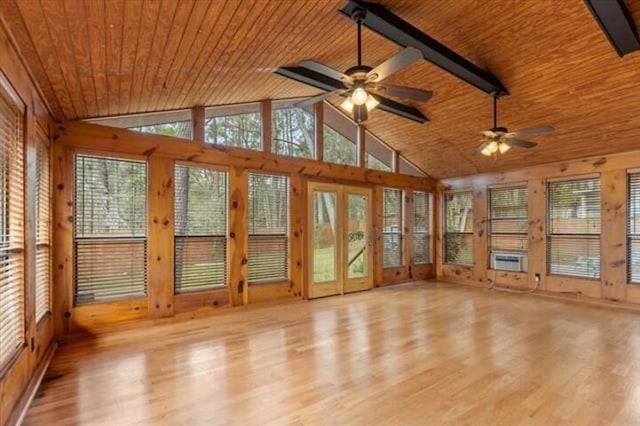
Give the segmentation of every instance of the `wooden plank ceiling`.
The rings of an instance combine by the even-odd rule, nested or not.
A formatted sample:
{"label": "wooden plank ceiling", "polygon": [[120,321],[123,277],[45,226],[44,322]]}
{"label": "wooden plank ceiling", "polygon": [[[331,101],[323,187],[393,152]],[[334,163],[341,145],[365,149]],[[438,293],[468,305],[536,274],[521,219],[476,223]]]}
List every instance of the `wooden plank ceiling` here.
{"label": "wooden plank ceiling", "polygon": [[[199,105],[215,105],[311,95],[319,92],[271,73],[278,65],[293,65],[304,59],[313,59],[343,70],[355,63],[355,25],[335,11],[346,3],[342,0],[215,0],[2,0],[0,10],[57,117],[72,119],[184,108]],[[417,64],[393,77],[393,82],[434,90],[434,99],[419,107],[432,121],[422,126],[376,110],[367,124],[370,130],[435,178],[442,178],[605,154],[640,148],[640,52],[619,58],[581,1],[524,0],[384,0],[384,6],[499,78],[512,93],[500,103],[500,123],[513,130],[543,124],[556,126],[557,135],[535,138],[541,145],[533,150],[515,149],[497,161],[469,154],[479,143],[478,131],[491,127],[491,97],[426,62]],[[364,29],[364,61],[374,66],[398,51],[398,46]],[[640,0],[625,0],[636,22],[640,25]]]}

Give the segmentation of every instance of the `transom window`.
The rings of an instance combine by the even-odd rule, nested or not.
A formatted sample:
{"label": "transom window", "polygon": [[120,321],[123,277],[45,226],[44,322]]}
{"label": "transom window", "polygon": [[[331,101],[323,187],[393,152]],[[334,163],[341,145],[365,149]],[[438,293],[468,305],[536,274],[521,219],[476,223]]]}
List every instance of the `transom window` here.
{"label": "transom window", "polygon": [[315,143],[314,120],[313,107],[302,108],[294,107],[292,102],[274,102],[272,116],[272,152],[277,154],[296,157],[313,158],[315,150]]}
{"label": "transom window", "polygon": [[244,104],[230,107],[214,107],[205,109],[205,142],[213,144],[257,150],[262,150],[261,116],[258,104]]}

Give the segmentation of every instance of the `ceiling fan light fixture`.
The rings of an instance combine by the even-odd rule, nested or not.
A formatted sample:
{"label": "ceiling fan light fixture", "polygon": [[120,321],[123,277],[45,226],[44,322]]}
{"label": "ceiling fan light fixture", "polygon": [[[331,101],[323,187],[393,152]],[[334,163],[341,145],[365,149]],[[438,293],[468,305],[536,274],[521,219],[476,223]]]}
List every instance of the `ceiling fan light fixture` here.
{"label": "ceiling fan light fixture", "polygon": [[367,102],[366,100],[365,105],[368,111],[370,111],[377,107],[379,105],[379,101],[372,96],[370,95],[368,95]]}
{"label": "ceiling fan light fixture", "polygon": [[350,97],[347,97],[342,103],[341,105],[340,105],[343,110],[350,114],[352,114],[353,113],[354,105]]}
{"label": "ceiling fan light fixture", "polygon": [[501,155],[505,153],[511,149],[511,146],[503,142],[500,142],[498,146],[498,149]]}
{"label": "ceiling fan light fixture", "polygon": [[481,154],[486,156],[490,156],[496,153],[499,149],[498,143],[494,141],[491,141],[483,150],[482,148]]}
{"label": "ceiling fan light fixture", "polygon": [[353,92],[351,96],[351,102],[355,105],[364,105],[367,101],[369,96],[365,89],[361,87],[357,87]]}

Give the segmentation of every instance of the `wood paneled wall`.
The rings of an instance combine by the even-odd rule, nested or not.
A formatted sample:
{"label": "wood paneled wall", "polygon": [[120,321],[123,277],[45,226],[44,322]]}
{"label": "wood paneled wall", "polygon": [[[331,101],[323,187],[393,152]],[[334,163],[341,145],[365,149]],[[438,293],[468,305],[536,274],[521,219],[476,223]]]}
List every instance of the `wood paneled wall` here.
{"label": "wood paneled wall", "polygon": [[37,133],[41,132],[48,137],[52,120],[47,105],[30,76],[29,70],[25,67],[11,36],[0,19],[0,73],[25,105],[24,146],[25,172],[24,176],[25,200],[25,292],[25,345],[19,350],[18,354],[0,373],[0,425],[16,422],[21,411],[25,406],[53,352],[53,317],[47,314],[40,322],[36,322],[35,276],[36,224],[36,211],[35,207],[37,163],[36,159],[37,141]]}
{"label": "wood paneled wall", "polygon": [[[87,331],[94,333],[111,328],[117,322],[183,316],[208,315],[222,307],[231,307],[257,303],[293,300],[305,297],[306,276],[307,186],[309,181],[364,184],[374,189],[374,218],[376,233],[381,233],[382,199],[380,195],[385,185],[405,190],[404,206],[407,220],[407,236],[411,218],[413,189],[435,192],[435,180],[313,160],[278,156],[265,149],[257,151],[206,144],[202,139],[186,140],[81,122],[67,121],[54,126],[54,163],[53,178],[55,193],[54,263],[56,291],[54,299],[54,313],[57,334],[63,334]],[[73,296],[72,229],[74,192],[73,157],[76,152],[140,158],[146,158],[149,164],[148,295],[142,299],[73,306]],[[189,294],[174,294],[173,279],[174,258],[173,249],[174,220],[173,215],[173,169],[175,163],[215,165],[229,170],[229,281],[226,289]],[[281,282],[248,286],[247,277],[247,177],[250,170],[283,173],[290,175],[290,218],[289,279]],[[383,270],[381,261],[375,263],[375,286],[434,277],[433,265],[411,266],[410,237],[405,240],[405,267]],[[382,240],[377,238],[373,249],[380,257]],[[263,101],[262,110],[270,110],[269,101]],[[263,120],[263,126],[270,127],[270,120]],[[268,127],[263,134],[271,132]]]}
{"label": "wood paneled wall", "polygon": [[[494,283],[498,286],[528,289],[535,287],[535,274],[540,274],[540,290],[544,292],[604,300],[615,303],[640,303],[640,285],[627,284],[627,202],[628,194],[627,175],[629,170],[636,169],[640,166],[640,150],[613,155],[530,167],[519,170],[492,174],[482,174],[440,181],[439,195],[446,191],[469,190],[474,191],[474,266],[447,265],[443,263],[442,250],[438,250],[437,275],[442,280],[478,286],[489,287]],[[547,183],[548,179],[569,178],[598,174],[601,181],[601,279],[597,280],[551,275],[547,274]],[[519,184],[526,183],[528,188],[529,228],[528,273],[514,273],[489,269],[488,248],[488,188],[494,185]],[[438,234],[435,241],[442,248],[442,220],[437,225]],[[443,208],[441,201],[438,209]]]}

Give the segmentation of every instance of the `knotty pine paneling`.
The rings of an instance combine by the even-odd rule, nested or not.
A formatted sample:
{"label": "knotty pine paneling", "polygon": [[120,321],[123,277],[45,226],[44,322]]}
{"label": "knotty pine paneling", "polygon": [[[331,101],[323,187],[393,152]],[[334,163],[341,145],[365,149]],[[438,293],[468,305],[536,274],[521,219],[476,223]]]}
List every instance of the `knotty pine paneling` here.
{"label": "knotty pine paneling", "polygon": [[[355,25],[337,12],[345,0],[258,1],[254,0],[201,1],[193,0],[95,0],[88,2],[77,0],[6,0],[0,4],[0,12],[9,26],[57,118],[72,119],[245,102],[312,95],[319,91],[273,74],[274,68],[312,58],[343,71],[355,63]],[[498,160],[470,154],[479,143],[478,132],[492,125],[490,97],[424,60],[393,76],[389,82],[434,90],[434,98],[418,107],[433,121],[421,125],[374,110],[366,127],[434,178],[443,178],[512,169],[593,155],[605,155],[640,148],[637,102],[640,96],[640,56],[636,53],[619,59],[582,2],[512,2],[465,0],[453,2],[386,0],[384,6],[502,80],[512,94],[500,100],[499,122],[513,130],[544,124],[556,126],[556,135],[531,138],[541,144],[533,150],[514,149]],[[363,62],[375,66],[399,51],[399,47],[366,29],[363,34]],[[640,0],[625,1],[636,21],[640,15]],[[487,27],[487,16],[500,16]]]}

